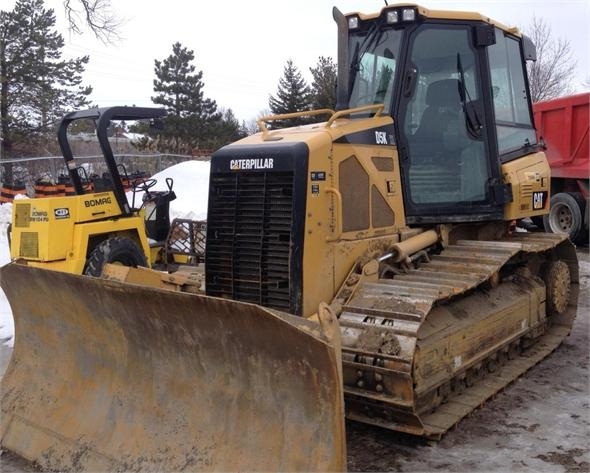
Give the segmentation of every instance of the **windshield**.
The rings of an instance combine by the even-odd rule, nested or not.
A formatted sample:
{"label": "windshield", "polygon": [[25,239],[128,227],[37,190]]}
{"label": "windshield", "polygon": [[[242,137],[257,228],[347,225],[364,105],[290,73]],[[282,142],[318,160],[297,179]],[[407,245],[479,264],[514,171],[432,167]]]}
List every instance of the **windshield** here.
{"label": "windshield", "polygon": [[403,30],[395,30],[391,29],[380,30],[376,23],[374,28],[363,34],[351,35],[349,47],[351,54],[350,74],[351,82],[351,87],[349,104],[350,108],[373,104],[383,103],[385,107],[385,114],[391,110],[394,80]]}

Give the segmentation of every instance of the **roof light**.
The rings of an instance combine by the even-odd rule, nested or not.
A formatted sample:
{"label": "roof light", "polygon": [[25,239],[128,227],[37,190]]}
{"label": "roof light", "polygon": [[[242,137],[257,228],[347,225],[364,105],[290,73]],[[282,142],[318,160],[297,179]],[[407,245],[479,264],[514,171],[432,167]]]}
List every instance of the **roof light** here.
{"label": "roof light", "polygon": [[398,11],[394,10],[389,10],[391,11],[387,11],[387,13],[386,20],[388,24],[391,24],[398,23],[399,19]]}
{"label": "roof light", "polygon": [[359,19],[357,16],[353,16],[348,18],[348,25],[349,29],[357,29],[359,26]]}
{"label": "roof light", "polygon": [[402,11],[402,20],[405,21],[414,21],[416,18],[416,12],[414,9],[408,8],[404,8]]}

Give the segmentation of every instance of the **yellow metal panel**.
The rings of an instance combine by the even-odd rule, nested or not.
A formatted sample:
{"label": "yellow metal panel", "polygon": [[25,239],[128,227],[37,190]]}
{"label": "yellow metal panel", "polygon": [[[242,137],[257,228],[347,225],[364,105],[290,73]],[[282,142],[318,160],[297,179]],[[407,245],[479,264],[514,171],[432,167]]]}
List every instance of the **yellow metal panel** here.
{"label": "yellow metal panel", "polygon": [[548,213],[550,197],[550,168],[544,153],[538,152],[503,164],[501,169],[505,182],[511,185],[513,197],[513,201],[506,205],[504,213],[504,219],[509,221],[532,216],[539,216]]}
{"label": "yellow metal panel", "polygon": [[88,249],[88,243],[91,237],[99,235],[128,237],[136,242],[142,249],[149,263],[150,248],[145,231],[145,224],[142,216],[129,217],[92,222],[76,225],[74,229],[71,252],[67,257],[72,261],[71,264],[77,269],[71,272],[79,274],[82,272],[86,260]]}
{"label": "yellow metal panel", "polygon": [[[52,261],[65,259],[68,251],[75,219],[72,203],[76,201],[70,197],[60,197],[58,198],[36,199],[28,199],[22,203],[15,203],[13,207],[13,228],[12,235],[11,254],[12,258],[24,257],[44,261]],[[28,246],[27,241],[32,242],[35,239],[37,243],[38,251],[37,256],[30,254],[18,254],[21,249],[27,251]]]}
{"label": "yellow metal panel", "polygon": [[115,217],[121,215],[121,210],[115,198],[114,193],[109,191],[110,192],[104,192],[77,196],[76,220],[79,222],[96,220],[102,218]]}
{"label": "yellow metal panel", "polygon": [[[396,233],[405,223],[399,161],[396,148],[392,146],[343,144],[332,144],[337,140],[360,131],[391,125],[392,120],[388,115],[372,118],[351,120],[347,118],[340,118],[331,122],[303,126],[295,128],[274,130],[263,134],[253,135],[242,140],[239,144],[259,144],[265,140],[288,142],[307,142],[309,153],[307,192],[307,205],[305,215],[303,275],[304,301],[303,314],[307,316],[315,312],[319,303],[331,299],[357,259],[368,250],[383,252],[392,243],[398,241]],[[378,205],[388,204],[394,216],[393,225],[375,228],[370,224],[365,230],[342,232],[342,198],[340,191],[339,164],[354,155],[368,177],[367,192],[369,196],[375,188],[381,197]],[[388,159],[391,165],[383,166],[383,159]],[[374,215],[369,205],[369,216]],[[322,178],[316,178],[319,172]]]}

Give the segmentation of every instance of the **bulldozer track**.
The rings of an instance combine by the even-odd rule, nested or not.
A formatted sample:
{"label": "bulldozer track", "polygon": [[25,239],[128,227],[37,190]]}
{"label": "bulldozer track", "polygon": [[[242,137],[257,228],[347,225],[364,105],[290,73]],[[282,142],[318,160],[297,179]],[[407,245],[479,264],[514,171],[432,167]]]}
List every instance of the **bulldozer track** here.
{"label": "bulldozer track", "polygon": [[475,410],[484,405],[484,403],[540,362],[557,348],[569,333],[569,327],[558,325],[552,327],[529,349],[521,353],[521,356],[509,361],[496,372],[487,374],[471,388],[467,388],[462,392],[457,393],[447,402],[443,404],[432,413],[424,417],[423,421],[428,438],[440,439],[443,434],[454,426],[463,418]]}
{"label": "bulldozer track", "polygon": [[[498,241],[460,240],[417,268],[389,279],[364,280],[358,283],[353,294],[344,305],[339,319],[342,333],[345,391],[347,418],[437,440],[461,420],[556,349],[570,331],[574,316],[578,277],[575,256],[569,255],[563,236],[548,234],[522,234]],[[570,267],[572,281],[570,302],[565,314],[540,320],[535,324],[514,327],[501,338],[487,339],[481,334],[481,350],[476,353],[462,353],[453,359],[455,366],[448,366],[444,377],[439,376],[419,383],[415,379],[430,361],[422,355],[445,327],[444,313],[432,313],[437,307],[472,298],[480,307],[486,303],[476,288],[481,286],[507,300],[521,290],[516,284],[511,292],[505,292],[506,283],[500,281],[500,273],[512,274],[510,266],[535,258],[546,258],[547,253],[558,254]],[[465,314],[465,326],[482,324],[487,320],[475,314]],[[521,289],[532,297],[538,289],[525,282]]]}

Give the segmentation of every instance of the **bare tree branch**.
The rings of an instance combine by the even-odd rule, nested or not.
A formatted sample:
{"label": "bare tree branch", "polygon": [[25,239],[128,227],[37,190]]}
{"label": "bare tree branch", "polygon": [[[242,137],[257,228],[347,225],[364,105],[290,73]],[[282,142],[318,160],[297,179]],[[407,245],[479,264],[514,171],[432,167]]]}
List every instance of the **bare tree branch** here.
{"label": "bare tree branch", "polygon": [[82,33],[84,26],[90,29],[98,39],[104,43],[111,43],[120,38],[118,31],[123,22],[120,18],[118,18],[112,9],[111,0],[63,0],[64,11],[71,31],[78,34]]}
{"label": "bare tree branch", "polygon": [[569,41],[562,38],[554,39],[549,25],[542,19],[533,17],[530,25],[525,31],[536,46],[537,54],[537,61],[527,63],[527,68],[532,100],[536,102],[571,94],[573,90],[574,73],[576,68],[576,63],[573,57]]}

